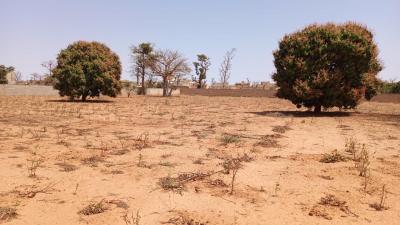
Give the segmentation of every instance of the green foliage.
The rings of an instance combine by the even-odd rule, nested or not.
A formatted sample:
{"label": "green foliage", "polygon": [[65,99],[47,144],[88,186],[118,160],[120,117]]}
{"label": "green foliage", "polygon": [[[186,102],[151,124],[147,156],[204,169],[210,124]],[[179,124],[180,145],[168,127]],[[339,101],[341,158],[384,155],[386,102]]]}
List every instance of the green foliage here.
{"label": "green foliage", "polygon": [[381,81],[380,88],[380,92],[382,93],[395,94],[399,94],[400,92],[400,81],[397,82],[393,81]]}
{"label": "green foliage", "polygon": [[311,25],[300,31],[285,36],[279,43],[279,49],[274,52],[274,63],[276,68],[276,72],[273,76],[273,78],[279,88],[276,96],[287,99],[299,107],[303,106],[310,108],[314,107],[314,111],[319,112],[322,107],[327,108],[333,107],[346,108],[354,108],[363,96],[369,100],[377,93],[378,81],[376,77],[378,72],[382,70],[382,66],[378,60],[378,48],[373,39],[373,34],[365,27],[361,25],[353,23],[340,24],[338,25],[330,23],[323,25]]}
{"label": "green foliage", "polygon": [[105,45],[97,42],[91,42],[79,41],[70,45],[65,49],[61,50],[57,58],[57,67],[54,69],[53,74],[55,81],[54,88],[58,90],[61,96],[68,96],[72,99],[82,97],[82,101],[85,101],[88,96],[93,97],[98,96],[101,94],[113,97],[120,93],[121,89],[120,77],[121,73],[121,64],[118,56]]}
{"label": "green foliage", "polygon": [[7,67],[3,65],[0,65],[0,84],[8,84],[7,75],[9,73],[14,71],[14,67]]}
{"label": "green foliage", "polygon": [[193,77],[193,81],[197,82],[198,83],[197,88],[204,88],[206,76],[210,66],[211,66],[210,58],[203,54],[198,54],[200,55],[197,55],[198,60],[197,62],[193,62],[193,64],[195,68],[196,77]]}

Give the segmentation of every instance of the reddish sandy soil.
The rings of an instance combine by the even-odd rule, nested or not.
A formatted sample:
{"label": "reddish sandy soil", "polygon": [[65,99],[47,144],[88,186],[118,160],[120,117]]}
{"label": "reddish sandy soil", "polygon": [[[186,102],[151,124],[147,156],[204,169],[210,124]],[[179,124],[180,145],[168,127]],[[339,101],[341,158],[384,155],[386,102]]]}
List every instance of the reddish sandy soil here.
{"label": "reddish sandy soil", "polygon": [[181,93],[184,95],[195,96],[193,95],[208,96],[220,96],[239,97],[274,97],[275,93],[275,91],[274,90],[252,89],[206,89],[186,88],[181,88]]}
{"label": "reddish sandy soil", "polygon": [[[39,224],[44,225],[67,224],[170,224],[174,225],[207,224],[227,225],[242,224],[256,225],[281,224],[400,224],[400,104],[372,102],[364,102],[355,110],[347,112],[332,111],[316,116],[310,113],[299,111],[289,102],[275,98],[185,96],[168,99],[136,96],[132,98],[105,99],[95,103],[65,102],[53,97],[0,97],[0,224]],[[363,147],[369,159],[355,161],[346,144],[350,138],[354,139],[357,160]],[[232,165],[239,165],[234,182],[234,189],[231,195]],[[367,177],[360,176],[361,162],[366,162]],[[334,161],[330,163],[321,162],[322,159]],[[383,196],[384,202],[378,211],[379,205]],[[224,165],[231,165],[231,169],[224,169]]]}
{"label": "reddish sandy soil", "polygon": [[372,101],[381,102],[396,103],[400,103],[400,94],[383,94],[379,95],[373,98]]}

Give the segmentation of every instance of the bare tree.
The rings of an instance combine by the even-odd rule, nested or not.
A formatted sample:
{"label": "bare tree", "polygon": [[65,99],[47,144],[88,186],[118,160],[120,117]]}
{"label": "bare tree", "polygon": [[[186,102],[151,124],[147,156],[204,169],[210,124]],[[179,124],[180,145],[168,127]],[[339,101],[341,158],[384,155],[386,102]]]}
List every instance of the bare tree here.
{"label": "bare tree", "polygon": [[22,73],[20,71],[16,71],[15,76],[15,81],[18,82],[18,81],[22,81]]}
{"label": "bare tree", "polygon": [[40,84],[43,78],[43,76],[37,73],[33,73],[31,74],[30,83],[33,84]]}
{"label": "bare tree", "polygon": [[180,53],[176,51],[166,50],[160,50],[156,51],[151,64],[151,69],[154,75],[161,76],[163,83],[163,97],[168,96],[172,93],[169,90],[169,83],[175,80],[176,83],[177,76],[179,79],[183,75],[190,73],[191,70],[187,63],[187,61]]}
{"label": "bare tree", "polygon": [[51,60],[47,61],[46,61],[41,64],[41,66],[42,66],[48,70],[48,74],[51,78],[52,75],[52,72],[53,70],[56,66],[57,65],[55,61]]}
{"label": "bare tree", "polygon": [[235,55],[236,49],[234,48],[226,52],[223,62],[221,63],[220,70],[220,82],[222,83],[222,87],[225,88],[229,82],[230,77],[231,75],[232,65],[232,61]]}

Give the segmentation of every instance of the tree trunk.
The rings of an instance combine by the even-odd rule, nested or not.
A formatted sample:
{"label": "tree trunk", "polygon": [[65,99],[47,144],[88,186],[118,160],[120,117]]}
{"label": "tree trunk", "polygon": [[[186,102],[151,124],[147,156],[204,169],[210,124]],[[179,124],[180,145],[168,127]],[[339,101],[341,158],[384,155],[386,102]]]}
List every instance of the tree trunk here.
{"label": "tree trunk", "polygon": [[163,97],[169,96],[168,95],[168,81],[166,77],[164,77],[163,80]]}
{"label": "tree trunk", "polygon": [[142,81],[141,84],[142,82],[141,94],[144,95],[145,95],[145,66],[143,66],[142,69],[142,74],[140,75],[142,75],[141,79],[142,77]]}
{"label": "tree trunk", "polygon": [[203,79],[201,78],[201,74],[199,77],[197,88],[199,89],[203,88]]}
{"label": "tree trunk", "polygon": [[85,102],[87,98],[87,96],[88,95],[84,94],[82,96],[82,100],[81,98],[82,102]]}
{"label": "tree trunk", "polygon": [[314,107],[314,113],[320,113],[322,108],[322,106],[321,105],[317,105],[315,106]]}

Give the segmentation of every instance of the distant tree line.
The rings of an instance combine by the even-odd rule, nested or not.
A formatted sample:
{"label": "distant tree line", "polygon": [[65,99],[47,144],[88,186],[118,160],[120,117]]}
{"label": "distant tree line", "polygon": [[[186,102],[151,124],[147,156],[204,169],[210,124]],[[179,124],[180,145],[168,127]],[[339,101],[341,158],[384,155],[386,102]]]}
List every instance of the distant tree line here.
{"label": "distant tree line", "polygon": [[[155,50],[154,45],[147,42],[145,42],[131,47],[131,53],[132,65],[131,69],[133,77],[135,77],[137,87],[133,85],[126,86],[129,90],[137,88],[136,89],[137,94],[145,94],[145,89],[153,87],[164,88],[164,96],[168,96],[171,92],[171,85],[175,86],[179,86],[182,79],[186,78],[192,70],[189,67],[187,61],[179,52],[170,50]],[[193,67],[194,73],[190,78],[197,88],[205,88],[207,81],[207,75],[211,65],[211,60],[206,54],[197,54],[197,61],[193,62]],[[228,86],[229,81],[232,68],[232,61],[234,56],[235,48],[226,53],[220,69],[220,80],[224,87]],[[165,74],[166,71],[162,72],[160,69],[167,66],[171,66],[175,64],[176,68],[164,68],[167,70],[174,70],[168,75]]]}
{"label": "distant tree line", "polygon": [[396,94],[400,94],[400,81],[394,82],[396,81],[381,81],[379,89],[380,93]]}

